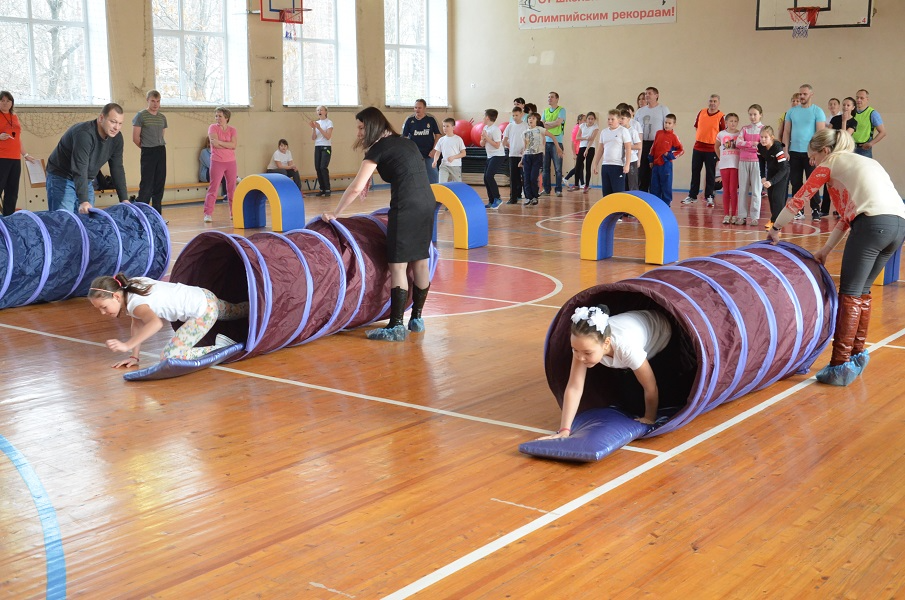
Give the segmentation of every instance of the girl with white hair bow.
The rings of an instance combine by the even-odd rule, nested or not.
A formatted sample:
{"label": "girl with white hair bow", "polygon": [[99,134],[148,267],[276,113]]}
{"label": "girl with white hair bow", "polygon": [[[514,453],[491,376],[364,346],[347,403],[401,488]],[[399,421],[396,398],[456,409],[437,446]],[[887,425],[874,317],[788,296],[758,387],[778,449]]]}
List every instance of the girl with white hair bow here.
{"label": "girl with white hair bow", "polygon": [[583,393],[587,370],[601,364],[605,367],[617,369],[631,369],[644,391],[644,414],[635,419],[642,423],[653,424],[657,417],[659,394],[656,378],[648,360],[666,347],[671,337],[672,326],[663,314],[650,310],[632,311],[610,316],[607,306],[577,307],[572,316],[571,334],[572,360],[568,384],[564,393],[560,428],[557,433],[538,439],[552,439],[568,437]]}

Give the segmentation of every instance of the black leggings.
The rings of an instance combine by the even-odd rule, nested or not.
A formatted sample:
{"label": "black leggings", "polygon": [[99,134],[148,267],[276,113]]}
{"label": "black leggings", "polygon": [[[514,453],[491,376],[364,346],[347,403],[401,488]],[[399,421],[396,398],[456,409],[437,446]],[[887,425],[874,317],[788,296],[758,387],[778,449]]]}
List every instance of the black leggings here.
{"label": "black leggings", "polygon": [[332,146],[315,146],[315,156],[314,154],[315,169],[317,174],[319,187],[322,193],[331,191],[331,182],[329,172],[329,166],[332,155]]}
{"label": "black leggings", "polygon": [[[789,181],[788,177],[782,177],[767,189],[771,216],[770,221],[774,223],[784,208],[788,198],[788,191]],[[757,219],[759,215],[750,215]]]}
{"label": "black leggings", "polygon": [[901,247],[905,238],[905,219],[894,215],[885,215],[869,216],[862,213],[851,222],[851,227],[843,254],[839,287],[839,294],[858,296],[870,293],[871,285],[894,252]]}
{"label": "black leggings", "polygon": [[19,186],[21,174],[21,159],[0,159],[0,192],[3,196],[2,201],[2,216],[10,216],[15,212],[19,191]]}

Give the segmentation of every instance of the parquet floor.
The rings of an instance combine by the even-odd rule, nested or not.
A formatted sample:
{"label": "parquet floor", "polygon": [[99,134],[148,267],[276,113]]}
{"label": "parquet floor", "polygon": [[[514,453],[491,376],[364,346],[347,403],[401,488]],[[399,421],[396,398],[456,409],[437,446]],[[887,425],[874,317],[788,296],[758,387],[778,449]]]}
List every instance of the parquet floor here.
{"label": "parquet floor", "polygon": [[[871,362],[864,376],[848,388],[831,388],[799,375],[708,413],[673,433],[637,442],[596,464],[579,465],[532,459],[518,453],[517,445],[557,426],[559,413],[542,371],[544,335],[559,305],[588,286],[635,276],[649,269],[643,262],[643,231],[635,221],[617,225],[616,258],[595,263],[578,259],[580,220],[596,196],[567,193],[535,207],[505,206],[489,213],[490,245],[469,251],[453,249],[450,217],[440,213],[440,265],[427,303],[427,331],[401,344],[369,342],[361,329],[174,380],[126,384],[102,341],[127,336],[129,322],[102,318],[84,299],[5,310],[0,315],[0,598],[88,598],[229,599],[514,598],[894,598],[905,590],[905,451],[903,391],[905,324],[903,281],[875,289]],[[763,229],[722,226],[722,210],[672,204],[681,227],[681,258],[704,255],[764,238]],[[203,229],[200,205],[166,207],[175,253]],[[797,223],[789,239],[816,250],[833,224]],[[378,190],[351,211],[372,210],[388,203],[388,191]],[[336,206],[334,199],[306,199],[309,217]],[[218,205],[213,228],[230,231],[225,206]],[[162,331],[145,346],[158,353],[168,337]],[[842,245],[829,260],[829,272],[838,274]]]}

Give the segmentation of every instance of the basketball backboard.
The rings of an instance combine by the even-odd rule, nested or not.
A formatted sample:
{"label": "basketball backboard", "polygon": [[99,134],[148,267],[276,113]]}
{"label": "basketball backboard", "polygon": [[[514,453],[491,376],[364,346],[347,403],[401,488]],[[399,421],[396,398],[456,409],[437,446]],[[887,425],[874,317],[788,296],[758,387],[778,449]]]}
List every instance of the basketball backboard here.
{"label": "basketball backboard", "polygon": [[872,11],[872,0],[757,0],[756,30],[791,30],[793,25],[788,9],[796,7],[815,6],[820,8],[817,23],[810,29],[852,27],[869,27],[871,23]]}

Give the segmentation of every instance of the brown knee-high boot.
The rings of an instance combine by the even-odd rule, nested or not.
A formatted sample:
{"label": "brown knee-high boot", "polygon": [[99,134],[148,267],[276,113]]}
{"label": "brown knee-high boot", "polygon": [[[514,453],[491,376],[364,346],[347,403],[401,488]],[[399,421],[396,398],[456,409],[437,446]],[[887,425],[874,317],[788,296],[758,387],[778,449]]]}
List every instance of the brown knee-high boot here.
{"label": "brown knee-high boot", "polygon": [[852,355],[858,354],[864,351],[869,323],[870,322],[872,298],[871,294],[865,294],[860,297],[861,305],[861,311],[860,318],[854,339],[851,351]]}
{"label": "brown knee-high boot", "polygon": [[850,360],[852,349],[861,319],[861,296],[855,296],[843,294],[839,294],[839,304],[832,348],[832,354],[830,366],[836,366],[844,364]]}

